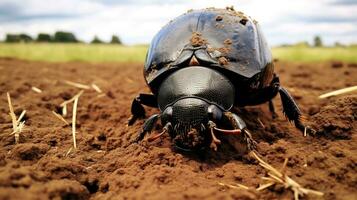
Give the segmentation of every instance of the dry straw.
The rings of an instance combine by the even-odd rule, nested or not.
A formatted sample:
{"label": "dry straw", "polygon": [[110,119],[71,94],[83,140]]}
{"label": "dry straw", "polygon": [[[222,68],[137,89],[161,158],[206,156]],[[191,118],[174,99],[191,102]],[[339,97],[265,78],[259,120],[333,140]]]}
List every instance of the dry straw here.
{"label": "dry straw", "polygon": [[77,98],[75,98],[73,107],[72,122],[72,133],[73,139],[74,149],[78,148],[77,147],[76,140],[76,120],[77,110],[77,106],[80,94],[79,96],[78,94]]}
{"label": "dry straw", "polygon": [[83,84],[70,81],[66,80],[65,79],[64,83],[69,85],[72,86],[82,89],[90,89],[91,87],[87,85]]}
{"label": "dry straw", "polygon": [[102,91],[96,84],[92,83],[91,87],[97,92],[100,93],[102,93]]}
{"label": "dry straw", "polygon": [[250,187],[240,184],[238,184],[238,183],[234,185],[222,183],[223,182],[218,182],[218,185],[231,188],[234,189],[241,189],[248,190],[249,188]]}
{"label": "dry straw", "polygon": [[25,115],[26,114],[26,110],[23,110],[18,119],[17,118],[12,105],[10,94],[7,91],[7,96],[9,108],[10,111],[9,114],[12,120],[13,130],[13,132],[9,135],[13,135],[14,133],[15,139],[15,143],[18,143],[19,141],[20,134],[22,131],[25,125],[25,121],[20,122]]}
{"label": "dry straw", "polygon": [[36,87],[32,86],[32,88],[31,88],[34,92],[38,93],[42,93],[42,90]]}
{"label": "dry straw", "polygon": [[81,91],[70,99],[65,101],[61,104],[60,105],[62,108],[62,115],[65,116],[67,115],[67,104],[71,103],[72,101],[73,103],[76,98],[80,98],[78,97],[84,92],[82,89]]}
{"label": "dry straw", "polygon": [[303,195],[313,194],[319,196],[323,196],[323,193],[321,192],[309,189],[303,187],[295,181],[288,176],[287,176],[285,172],[286,166],[288,160],[286,158],[283,165],[282,172],[281,172],[270,165],[263,160],[254,152],[252,152],[253,156],[259,161],[259,165],[260,165],[268,171],[268,176],[270,177],[262,177],[263,180],[267,181],[267,183],[262,185],[258,188],[257,187],[257,191],[260,191],[265,189],[276,184],[280,184],[284,185],[285,188],[287,188],[291,189],[294,193],[294,199],[297,200],[299,199],[299,196],[305,196]]}
{"label": "dry straw", "polygon": [[66,80],[62,82],[64,82],[64,83],[69,85],[75,87],[82,89],[88,90],[92,88],[93,89],[97,92],[100,93],[102,93],[102,91],[96,84],[92,83],[90,86],[88,85],[83,84],[79,83]]}
{"label": "dry straw", "polygon": [[62,115],[59,114],[54,111],[51,112],[57,117],[55,118],[57,118],[63,122],[67,125],[69,125],[69,123],[64,119]]}
{"label": "dry straw", "polygon": [[319,96],[320,99],[327,98],[333,96],[335,96],[347,93],[352,92],[357,90],[357,86],[353,86],[349,87],[333,91]]}
{"label": "dry straw", "polygon": [[81,90],[80,92],[70,99],[64,102],[60,105],[63,109],[63,116],[65,116],[67,111],[67,104],[74,102],[73,105],[72,122],[72,130],[73,144],[73,148],[75,149],[77,148],[76,139],[76,125],[77,107],[79,98],[82,94],[85,91]]}

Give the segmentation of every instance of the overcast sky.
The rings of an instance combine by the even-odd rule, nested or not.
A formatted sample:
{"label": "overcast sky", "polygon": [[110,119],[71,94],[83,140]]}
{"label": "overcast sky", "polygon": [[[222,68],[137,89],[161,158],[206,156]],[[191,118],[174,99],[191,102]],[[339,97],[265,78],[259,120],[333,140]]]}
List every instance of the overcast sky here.
{"label": "overcast sky", "polygon": [[215,6],[222,8],[233,5],[236,10],[242,11],[259,21],[270,45],[274,45],[286,43],[294,43],[300,41],[307,41],[311,42],[314,35],[321,35],[325,43],[332,44],[336,41],[344,43],[357,43],[357,0],[0,0],[0,39],[4,38],[6,33],[17,33],[24,32],[34,36],[41,32],[53,33],[57,30],[69,31],[74,32],[79,39],[89,41],[96,35],[105,40],[109,40],[112,34],[119,35],[125,44],[149,43],[156,32],[170,20],[192,8],[197,9]]}

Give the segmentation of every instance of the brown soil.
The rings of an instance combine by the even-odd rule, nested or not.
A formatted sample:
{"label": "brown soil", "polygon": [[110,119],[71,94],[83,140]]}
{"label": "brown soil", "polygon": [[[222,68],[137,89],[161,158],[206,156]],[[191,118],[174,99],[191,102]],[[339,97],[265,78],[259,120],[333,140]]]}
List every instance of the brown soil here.
{"label": "brown soil", "polygon": [[207,44],[207,43],[206,39],[203,38],[201,33],[195,32],[193,32],[191,36],[190,42],[193,47],[196,47],[201,46],[205,44]]}
{"label": "brown soil", "polygon": [[219,64],[222,65],[227,65],[228,63],[228,62],[227,58],[223,57],[220,57],[218,60]]}
{"label": "brown soil", "polygon": [[[266,171],[247,155],[240,155],[221,137],[223,143],[216,152],[208,151],[204,154],[182,154],[171,149],[169,138],[165,137],[161,140],[150,143],[145,141],[138,144],[130,144],[144,122],[140,121],[130,128],[125,126],[130,113],[131,100],[140,92],[148,92],[142,76],[142,63],[112,64],[98,64],[76,63],[54,64],[6,59],[0,59],[0,199],[293,199],[292,192],[279,185],[257,193],[254,189],[263,181],[259,178],[266,175]],[[357,68],[345,63],[337,68],[332,63],[306,64],[278,62],[276,69],[280,76],[283,85],[291,92],[306,115],[306,121],[317,130],[317,136],[313,137],[309,136],[305,137],[290,124],[281,113],[281,104],[278,98],[274,99],[278,112],[278,118],[272,120],[267,105],[247,108],[239,111],[239,115],[247,122],[248,126],[258,143],[258,150],[262,157],[275,167],[280,168],[285,158],[289,159],[287,166],[287,173],[304,187],[321,191],[326,194],[320,199],[357,199],[357,136],[356,132],[357,94],[348,94],[321,100],[317,98],[320,94],[333,90],[357,84]],[[63,79],[86,84],[96,83],[106,94],[100,96],[93,90],[86,90],[79,100],[78,109],[77,145],[78,149],[66,155],[72,144],[71,128],[54,116],[51,111],[60,111],[59,105],[80,91],[77,88],[64,84]],[[20,144],[15,144],[14,136],[10,135],[12,128],[6,96],[8,90],[11,94],[15,112],[18,116],[23,109],[27,110],[25,131],[20,134]],[[227,188],[218,184],[218,182],[229,184],[239,183],[252,188],[248,190]],[[32,85],[41,89],[44,93],[38,94],[31,90]],[[148,109],[148,114],[157,113],[155,109]],[[316,196],[309,196],[304,199],[316,199]],[[156,132],[162,130],[158,125]],[[66,120],[71,121],[70,114]]]}

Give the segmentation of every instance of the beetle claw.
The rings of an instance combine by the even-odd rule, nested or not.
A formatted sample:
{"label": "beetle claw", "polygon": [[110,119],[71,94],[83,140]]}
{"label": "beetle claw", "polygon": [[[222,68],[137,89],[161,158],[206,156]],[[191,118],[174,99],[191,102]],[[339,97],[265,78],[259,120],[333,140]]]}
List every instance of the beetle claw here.
{"label": "beetle claw", "polygon": [[253,138],[251,134],[247,129],[243,129],[244,137],[244,141],[246,142],[248,151],[251,152],[249,151],[254,151],[256,149],[257,145],[257,143]]}
{"label": "beetle claw", "polygon": [[217,151],[218,146],[217,145],[217,144],[221,144],[221,141],[218,139],[216,137],[214,133],[214,129],[212,127],[210,131],[211,132],[212,140],[210,146],[210,148],[214,150],[215,151]]}
{"label": "beetle claw", "polygon": [[130,126],[134,124],[137,119],[138,118],[133,115],[132,115],[128,118],[126,126]]}

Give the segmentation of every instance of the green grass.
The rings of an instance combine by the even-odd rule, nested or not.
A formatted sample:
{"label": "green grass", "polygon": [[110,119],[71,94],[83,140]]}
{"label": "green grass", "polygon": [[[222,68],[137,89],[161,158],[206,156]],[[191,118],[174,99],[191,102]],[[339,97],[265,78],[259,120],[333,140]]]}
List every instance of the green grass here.
{"label": "green grass", "polygon": [[95,62],[128,62],[137,61],[144,62],[147,50],[147,46],[143,45],[133,46],[127,46],[104,44],[48,44],[44,43],[18,44],[8,44],[2,43],[0,46],[0,57],[14,57],[22,59],[30,60],[34,60],[56,62],[78,61]]}
{"label": "green grass", "polygon": [[273,56],[281,60],[291,61],[310,62],[326,61],[331,60],[335,60],[351,62],[357,62],[357,46],[353,46],[349,47],[322,47],[318,48],[310,47],[281,47],[273,48]]}
{"label": "green grass", "polygon": [[[144,62],[147,49],[147,45],[126,46],[103,44],[90,45],[88,44],[47,44],[45,43],[41,44],[37,43],[25,44],[12,44],[0,43],[0,57],[14,57],[29,60],[35,60],[55,62],[80,61],[91,62]],[[280,59],[278,60],[291,61],[314,62],[332,60],[338,60],[350,62],[357,62],[357,46],[351,47],[325,47],[321,48],[299,47],[281,47],[273,48],[273,57]]]}

